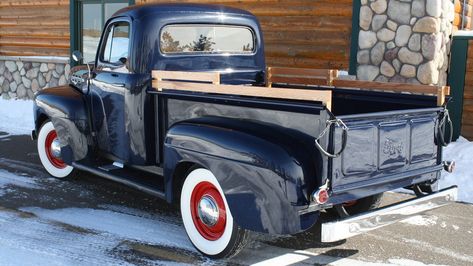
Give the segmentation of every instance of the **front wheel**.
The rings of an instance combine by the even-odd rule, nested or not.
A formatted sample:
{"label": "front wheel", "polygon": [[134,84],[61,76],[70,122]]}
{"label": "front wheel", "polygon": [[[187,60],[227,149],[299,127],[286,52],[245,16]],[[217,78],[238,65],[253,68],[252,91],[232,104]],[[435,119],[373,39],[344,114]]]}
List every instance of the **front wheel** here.
{"label": "front wheel", "polygon": [[227,258],[237,254],[247,244],[249,237],[249,232],[239,227],[234,221],[223,192],[216,178],[209,170],[202,168],[196,168],[189,172],[183,184],[180,197],[180,206],[182,219],[189,239],[197,250],[207,256],[213,258]]}
{"label": "front wheel", "polygon": [[43,166],[50,175],[57,178],[64,178],[72,176],[75,172],[74,168],[64,163],[61,158],[61,151],[60,142],[55,129],[51,121],[46,121],[41,127],[38,134],[37,145],[38,154],[41,162]]}

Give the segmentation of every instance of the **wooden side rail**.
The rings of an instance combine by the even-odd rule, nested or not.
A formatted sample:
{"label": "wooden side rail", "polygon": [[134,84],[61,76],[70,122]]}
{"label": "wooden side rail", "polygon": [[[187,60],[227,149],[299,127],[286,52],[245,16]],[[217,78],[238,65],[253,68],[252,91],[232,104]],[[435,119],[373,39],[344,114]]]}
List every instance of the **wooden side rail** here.
{"label": "wooden side rail", "polygon": [[399,93],[427,94],[437,95],[437,105],[442,106],[445,102],[445,96],[450,94],[450,86],[438,86],[422,85],[402,83],[380,82],[369,81],[353,80],[345,80],[337,79],[332,82],[333,86],[337,87],[348,88],[354,88],[364,90],[376,90],[391,91]]}
{"label": "wooden side rail", "polygon": [[332,86],[332,81],[338,77],[338,70],[330,69],[315,69],[299,68],[277,67],[267,67],[267,86],[271,88],[273,83],[278,83],[292,85],[313,85]]}
{"label": "wooden side rail", "polygon": [[435,86],[401,83],[379,82],[371,81],[351,80],[339,79],[338,70],[330,69],[315,69],[297,68],[275,67],[267,67],[267,86],[272,87],[273,83],[287,84],[290,85],[329,86],[346,88],[350,88],[362,90],[380,90],[388,92],[437,95],[437,105],[442,106],[445,102],[445,97],[450,94],[450,87],[446,86]]}
{"label": "wooden side rail", "polygon": [[220,84],[220,74],[216,72],[195,72],[173,71],[164,71],[156,70],[152,72],[152,76],[154,80],[160,81],[163,79],[172,80],[187,81],[191,81],[206,82],[214,84]]}
{"label": "wooden side rail", "polygon": [[245,96],[282,99],[286,99],[312,101],[322,102],[328,109],[331,109],[332,93],[330,90],[316,90],[285,88],[272,88],[252,86],[236,85],[225,85],[219,84],[220,78],[220,74],[215,72],[187,72],[165,71],[152,71],[153,80],[152,85],[157,91],[174,90],[195,92],[219,94]]}

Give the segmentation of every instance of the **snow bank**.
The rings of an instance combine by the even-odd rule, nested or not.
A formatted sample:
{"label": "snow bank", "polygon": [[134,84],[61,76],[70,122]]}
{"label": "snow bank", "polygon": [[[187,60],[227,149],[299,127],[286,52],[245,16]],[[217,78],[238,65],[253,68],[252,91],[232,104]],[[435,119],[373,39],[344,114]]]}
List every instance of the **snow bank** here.
{"label": "snow bank", "polygon": [[471,167],[473,167],[473,142],[470,142],[461,136],[457,141],[450,144],[444,149],[443,160],[456,161],[456,167],[452,175],[444,171],[442,174],[442,178],[440,181],[440,189],[454,185],[458,185],[459,189],[459,201],[473,203],[473,171]]}
{"label": "snow bank", "polygon": [[34,128],[33,109],[33,101],[29,100],[5,100],[0,98],[0,131],[4,131],[13,135],[29,135]]}

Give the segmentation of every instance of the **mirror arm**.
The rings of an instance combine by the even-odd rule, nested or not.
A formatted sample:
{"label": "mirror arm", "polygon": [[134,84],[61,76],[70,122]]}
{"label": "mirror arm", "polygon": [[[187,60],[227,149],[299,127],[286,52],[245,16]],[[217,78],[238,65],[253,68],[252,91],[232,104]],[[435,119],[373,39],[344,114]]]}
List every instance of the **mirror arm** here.
{"label": "mirror arm", "polygon": [[87,95],[90,91],[91,75],[91,69],[89,63],[86,63],[88,70],[87,85]]}

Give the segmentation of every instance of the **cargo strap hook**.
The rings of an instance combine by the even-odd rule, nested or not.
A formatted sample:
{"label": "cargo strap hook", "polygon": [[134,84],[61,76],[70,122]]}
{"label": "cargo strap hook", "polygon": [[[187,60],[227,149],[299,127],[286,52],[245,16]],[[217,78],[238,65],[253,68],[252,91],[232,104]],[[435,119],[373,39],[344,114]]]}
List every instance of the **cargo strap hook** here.
{"label": "cargo strap hook", "polygon": [[[332,120],[327,120],[325,128],[315,140],[315,144],[318,150],[323,154],[328,157],[333,158],[337,158],[342,154],[346,147],[347,141],[347,136],[348,128],[346,124],[340,119],[334,119]],[[342,142],[340,151],[334,154],[332,154],[327,151],[320,145],[319,141],[330,129],[332,125],[335,125],[342,128]]]}
{"label": "cargo strap hook", "polygon": [[[441,117],[439,118],[438,133],[438,138],[439,144],[445,147],[446,146],[452,141],[453,137],[453,125],[447,108],[445,108],[441,113]],[[445,135],[446,127],[447,123],[449,128],[449,133],[447,141],[445,141]]]}

